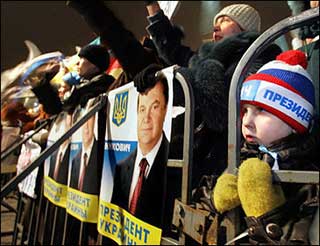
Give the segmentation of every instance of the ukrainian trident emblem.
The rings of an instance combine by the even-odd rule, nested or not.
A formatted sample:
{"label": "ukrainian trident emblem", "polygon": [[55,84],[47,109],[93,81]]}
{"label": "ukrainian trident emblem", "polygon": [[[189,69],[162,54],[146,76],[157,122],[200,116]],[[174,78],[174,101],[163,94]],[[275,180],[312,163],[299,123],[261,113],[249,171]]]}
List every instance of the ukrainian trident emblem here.
{"label": "ukrainian trident emblem", "polygon": [[126,92],[119,93],[115,95],[115,99],[114,104],[112,121],[115,125],[119,127],[121,124],[125,122],[127,114],[128,98],[128,91],[124,91]]}

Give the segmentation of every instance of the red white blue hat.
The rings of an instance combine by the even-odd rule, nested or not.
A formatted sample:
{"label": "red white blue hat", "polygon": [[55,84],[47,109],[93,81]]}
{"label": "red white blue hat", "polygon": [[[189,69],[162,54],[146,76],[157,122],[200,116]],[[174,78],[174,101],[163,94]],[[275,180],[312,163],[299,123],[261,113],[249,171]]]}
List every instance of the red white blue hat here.
{"label": "red white blue hat", "polygon": [[311,76],[306,72],[307,62],[306,57],[304,53],[298,50],[290,50],[284,52],[277,56],[276,60],[270,62],[261,67],[256,74],[250,75],[244,82],[241,91],[241,102],[242,104],[246,103],[258,106],[275,115],[285,122],[299,133],[303,133],[307,131],[313,118],[315,105],[315,91]]}

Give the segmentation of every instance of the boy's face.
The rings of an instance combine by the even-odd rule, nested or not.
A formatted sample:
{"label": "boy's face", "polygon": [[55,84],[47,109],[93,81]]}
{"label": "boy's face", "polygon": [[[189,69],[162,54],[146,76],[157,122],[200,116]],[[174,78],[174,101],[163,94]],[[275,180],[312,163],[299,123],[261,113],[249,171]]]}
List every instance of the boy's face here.
{"label": "boy's face", "polygon": [[242,116],[243,114],[242,123],[242,133],[247,142],[254,143],[268,147],[273,142],[277,140],[285,137],[289,135],[293,132],[292,128],[287,124],[276,116],[270,113],[259,107],[253,105],[247,104],[242,105]]}

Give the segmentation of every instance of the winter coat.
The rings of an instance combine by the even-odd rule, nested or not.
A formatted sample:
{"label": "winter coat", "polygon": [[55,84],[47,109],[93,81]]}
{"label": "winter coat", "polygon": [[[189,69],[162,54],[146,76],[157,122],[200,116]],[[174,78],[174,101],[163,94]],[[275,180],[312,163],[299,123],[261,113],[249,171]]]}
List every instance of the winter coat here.
{"label": "winter coat", "polygon": [[[258,36],[258,33],[248,32],[241,33],[224,39],[216,43],[211,42],[202,45],[199,49],[190,59],[188,68],[182,68],[181,71],[188,77],[192,87],[195,100],[195,125],[193,161],[192,186],[195,187],[199,181],[202,175],[209,174],[220,175],[226,167],[227,163],[228,109],[228,98],[230,84],[233,73],[239,61],[247,49],[255,40]],[[181,158],[183,135],[183,115],[173,120],[172,127],[172,142],[170,151],[169,158]],[[249,74],[254,73],[264,64],[275,59],[277,55],[281,53],[281,49],[275,45],[271,45],[255,60],[249,70]],[[181,88],[174,82],[174,105],[184,106],[184,99]]]}
{"label": "winter coat", "polygon": [[[309,229],[319,205],[319,185],[313,184],[287,183],[281,183],[282,188],[287,202],[283,205],[276,208],[256,218],[252,217],[245,217],[247,227],[253,227],[254,229],[252,234],[249,233],[249,241],[253,244],[286,245],[302,245],[310,244],[309,239]],[[293,134],[275,142],[267,149],[278,154],[277,160],[280,170],[298,170],[319,171],[319,162],[320,156],[319,149],[320,145],[319,132],[319,127],[309,135],[299,135]],[[256,157],[268,163],[272,168],[275,160],[271,155],[259,150],[258,145],[245,142],[241,150],[241,162],[248,158]],[[266,233],[266,229],[271,222],[275,225],[276,231],[282,231],[279,237],[274,237],[270,234]]]}

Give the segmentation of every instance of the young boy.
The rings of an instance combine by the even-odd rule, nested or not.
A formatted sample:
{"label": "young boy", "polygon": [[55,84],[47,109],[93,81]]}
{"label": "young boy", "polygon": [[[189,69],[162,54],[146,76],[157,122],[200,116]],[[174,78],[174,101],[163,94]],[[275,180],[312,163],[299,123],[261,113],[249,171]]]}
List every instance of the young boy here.
{"label": "young boy", "polygon": [[310,244],[308,233],[313,217],[318,207],[318,185],[291,183],[274,184],[271,170],[319,170],[319,133],[311,132],[314,115],[315,99],[313,82],[306,71],[307,61],[304,53],[297,50],[290,50],[280,54],[275,61],[271,61],[260,68],[256,74],[251,75],[244,81],[241,91],[241,101],[242,133],[245,141],[241,151],[241,162],[237,177],[227,173],[220,176],[214,189],[212,198],[216,209],[220,214],[241,204],[246,216],[245,218],[251,243],[284,244]]}
{"label": "young boy", "polygon": [[253,155],[252,151],[255,150],[254,156],[259,156],[264,155],[262,159],[271,165],[274,170],[280,169],[301,170],[314,170],[318,168],[314,166],[314,162],[316,151],[310,151],[315,148],[314,140],[315,136],[309,134],[312,126],[315,106],[315,95],[313,83],[309,75],[306,71],[307,63],[305,55],[303,52],[296,50],[289,50],[279,55],[276,60],[268,63],[261,68],[257,73],[250,76],[244,81],[241,92],[242,133],[245,140],[244,146],[241,151],[241,159],[244,160]]}

